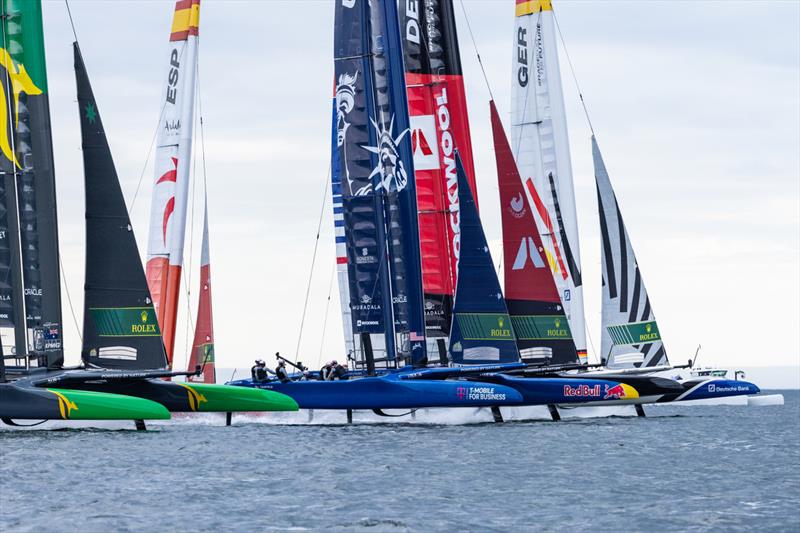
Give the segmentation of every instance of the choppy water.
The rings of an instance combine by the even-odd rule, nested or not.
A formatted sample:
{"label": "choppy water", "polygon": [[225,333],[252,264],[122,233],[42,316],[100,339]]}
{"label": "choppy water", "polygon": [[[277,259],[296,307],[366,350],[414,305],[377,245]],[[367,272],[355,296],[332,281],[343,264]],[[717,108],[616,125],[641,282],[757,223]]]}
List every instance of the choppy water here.
{"label": "choppy water", "polygon": [[91,429],[44,431],[0,431],[0,531],[172,531],[181,529],[261,531],[308,530],[351,531],[568,531],[621,529],[637,531],[800,531],[800,392],[784,392],[786,405],[768,407],[724,406],[683,407],[669,406],[649,407],[649,418],[621,417],[468,425],[378,425],[278,426],[241,418],[230,428],[184,419],[145,433],[128,430]]}

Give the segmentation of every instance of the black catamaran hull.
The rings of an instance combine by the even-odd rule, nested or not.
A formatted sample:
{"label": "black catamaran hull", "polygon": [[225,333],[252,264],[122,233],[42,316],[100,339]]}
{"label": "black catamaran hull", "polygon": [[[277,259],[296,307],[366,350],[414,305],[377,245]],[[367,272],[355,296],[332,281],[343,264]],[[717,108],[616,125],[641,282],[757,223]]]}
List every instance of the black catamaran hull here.
{"label": "black catamaran hull", "polygon": [[174,376],[179,373],[160,371],[69,370],[58,372],[51,372],[31,380],[34,387],[56,387],[77,391],[87,391],[128,396],[145,399],[158,403],[171,412],[232,412],[297,410],[297,405],[290,397],[270,391],[247,390],[221,385],[166,381],[160,378]]}
{"label": "black catamaran hull", "polygon": [[30,377],[12,382],[0,383],[0,419],[10,425],[16,425],[13,420],[139,420],[170,419],[170,414],[161,404],[144,399],[125,395],[80,391],[58,388],[42,388],[34,386]]}

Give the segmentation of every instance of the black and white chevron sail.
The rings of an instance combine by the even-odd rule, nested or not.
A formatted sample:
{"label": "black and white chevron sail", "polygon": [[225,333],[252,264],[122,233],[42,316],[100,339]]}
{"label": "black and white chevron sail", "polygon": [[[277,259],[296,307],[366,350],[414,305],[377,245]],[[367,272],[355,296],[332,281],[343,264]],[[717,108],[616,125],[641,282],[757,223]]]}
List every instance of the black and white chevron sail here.
{"label": "black and white chevron sail", "polygon": [[626,366],[637,359],[636,354],[641,352],[643,359],[640,365],[637,361],[636,366],[654,366],[668,364],[667,356],[633,249],[601,154],[594,136],[592,144],[602,239],[603,287],[602,324],[602,355],[608,365]]}

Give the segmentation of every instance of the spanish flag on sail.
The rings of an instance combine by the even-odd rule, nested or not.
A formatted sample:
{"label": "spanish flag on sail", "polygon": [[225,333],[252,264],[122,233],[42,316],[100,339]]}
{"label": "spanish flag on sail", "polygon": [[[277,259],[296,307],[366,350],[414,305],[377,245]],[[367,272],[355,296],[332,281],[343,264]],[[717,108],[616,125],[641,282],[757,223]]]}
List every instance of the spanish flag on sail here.
{"label": "spanish flag on sail", "polygon": [[200,4],[200,0],[181,0],[176,3],[170,37],[170,41],[177,41],[186,40],[189,35],[197,36],[199,32]]}

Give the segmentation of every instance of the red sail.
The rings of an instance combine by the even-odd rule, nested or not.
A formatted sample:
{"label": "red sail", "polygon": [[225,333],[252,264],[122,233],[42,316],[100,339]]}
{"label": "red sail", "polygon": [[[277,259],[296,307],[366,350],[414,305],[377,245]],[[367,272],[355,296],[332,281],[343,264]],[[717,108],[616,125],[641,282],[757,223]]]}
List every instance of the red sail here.
{"label": "red sail", "polygon": [[505,296],[520,349],[524,359],[526,349],[534,348],[538,350],[534,356],[549,357],[553,363],[571,363],[579,361],[549,264],[549,259],[543,246],[531,207],[528,203],[518,169],[494,102],[489,101],[498,175],[503,234]]}
{"label": "red sail", "polygon": [[200,289],[194,340],[187,367],[191,371],[199,365],[203,372],[198,376],[191,376],[188,380],[197,382],[216,383],[215,366],[211,285],[207,211],[204,218],[204,227],[201,257],[200,282]]}
{"label": "red sail", "polygon": [[426,332],[429,337],[445,337],[449,335],[460,245],[458,191],[454,151],[459,152],[472,192],[476,193],[474,168],[466,102],[452,0],[410,0],[402,3],[400,8],[401,26],[404,30],[404,58],[416,183],[426,320]]}

